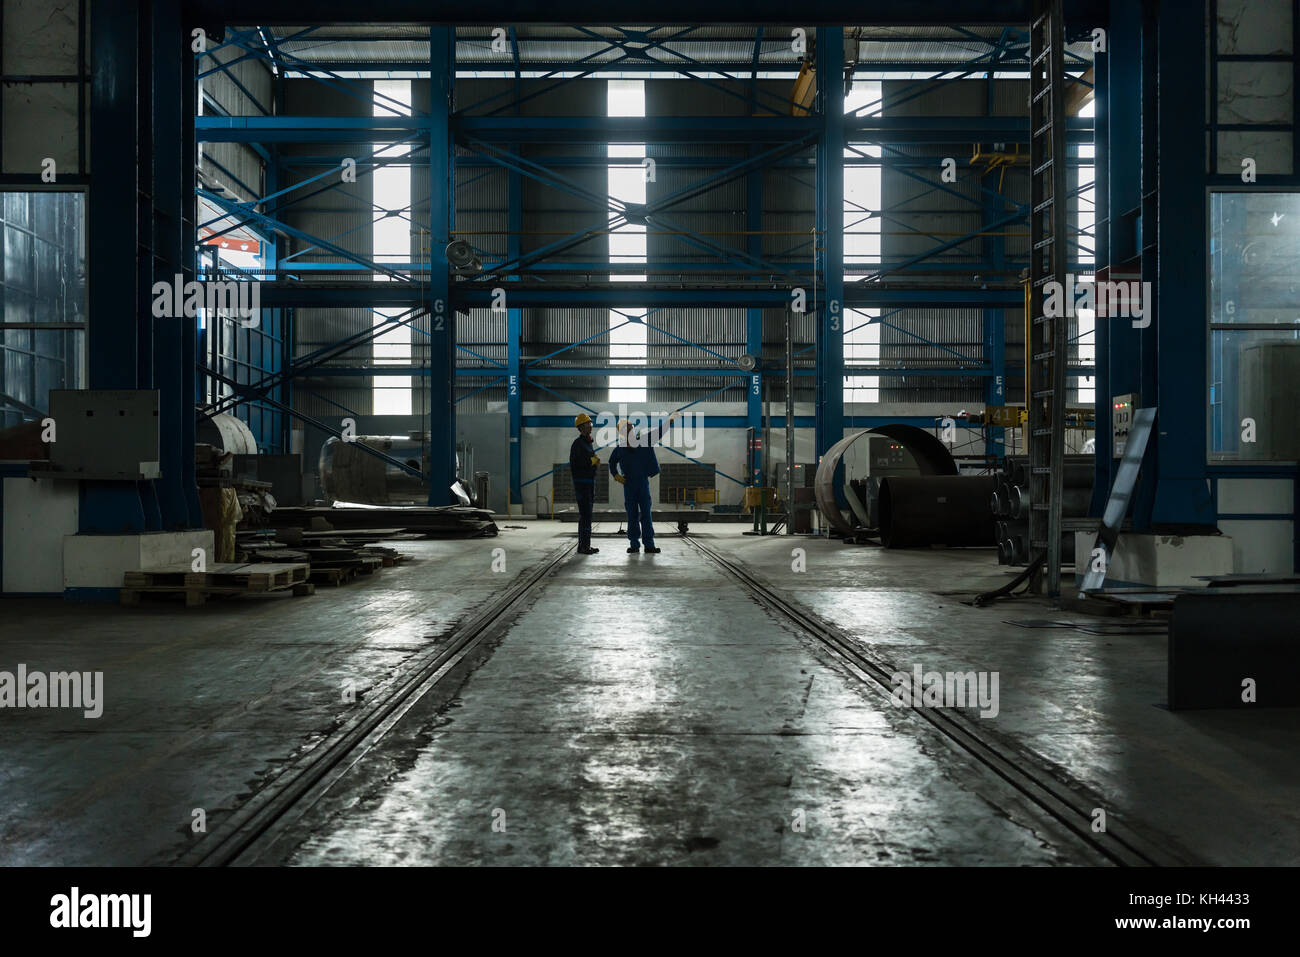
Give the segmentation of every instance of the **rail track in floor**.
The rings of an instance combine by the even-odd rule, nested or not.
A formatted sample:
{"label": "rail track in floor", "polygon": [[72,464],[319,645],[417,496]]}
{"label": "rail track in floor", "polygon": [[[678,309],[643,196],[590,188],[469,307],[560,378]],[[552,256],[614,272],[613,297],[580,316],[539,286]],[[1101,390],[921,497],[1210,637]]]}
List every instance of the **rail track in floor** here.
{"label": "rail track in floor", "polygon": [[[1177,866],[1197,863],[1170,839],[1145,827],[1134,827],[1107,811],[1105,831],[1093,831],[1094,811],[1108,805],[1093,789],[1004,736],[979,724],[978,720],[956,709],[923,707],[905,709],[929,723],[937,731],[1111,863],[1118,866]],[[739,584],[753,600],[821,645],[839,664],[881,695],[885,707],[893,707],[890,697],[895,688],[891,678],[899,670],[828,621],[790,599],[694,535],[683,539]]]}
{"label": "rail track in floor", "polygon": [[[194,866],[239,866],[276,863],[302,839],[296,826],[335,783],[360,762],[432,689],[485,642],[505,634],[552,574],[573,553],[576,543],[570,542],[553,551],[493,600],[444,636],[437,647],[404,666],[401,672],[365,697],[354,714],[232,812],[175,863]],[[1093,832],[1093,811],[1107,805],[1091,788],[957,709],[919,708],[906,710],[924,720],[959,749],[1084,843],[1094,854],[1117,866],[1163,866],[1196,863],[1171,841],[1109,815],[1105,832]],[[883,707],[891,707],[892,676],[898,670],[834,625],[781,593],[697,537],[686,535],[683,540],[742,587],[752,600],[826,650],[837,663],[879,695]]]}
{"label": "rail track in floor", "polygon": [[335,730],[294,761],[223,820],[174,863],[183,866],[243,866],[275,862],[294,826],[340,778],[346,774],[430,691],[480,646],[508,631],[515,618],[537,594],[539,587],[575,550],[576,542],[569,542],[550,553],[472,616],[463,620],[438,642],[437,647],[403,666],[401,672],[360,700],[357,710]]}

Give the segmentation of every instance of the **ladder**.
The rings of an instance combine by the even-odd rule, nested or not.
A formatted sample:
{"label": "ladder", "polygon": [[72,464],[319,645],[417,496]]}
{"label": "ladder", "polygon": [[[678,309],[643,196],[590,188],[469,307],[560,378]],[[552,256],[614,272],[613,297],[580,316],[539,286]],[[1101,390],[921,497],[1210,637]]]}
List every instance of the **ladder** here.
{"label": "ladder", "polygon": [[[1060,592],[1064,444],[1068,349],[1068,321],[1064,306],[1068,257],[1065,234],[1069,203],[1066,188],[1066,135],[1063,0],[1033,0],[1030,36],[1030,168],[1031,174],[1028,374],[1026,378],[1029,442],[1029,475],[1031,506],[1029,520],[1030,556],[1046,555],[1045,567],[1031,578],[1031,591],[1056,597]],[[1056,283],[1059,316],[1044,315],[1045,286]]]}

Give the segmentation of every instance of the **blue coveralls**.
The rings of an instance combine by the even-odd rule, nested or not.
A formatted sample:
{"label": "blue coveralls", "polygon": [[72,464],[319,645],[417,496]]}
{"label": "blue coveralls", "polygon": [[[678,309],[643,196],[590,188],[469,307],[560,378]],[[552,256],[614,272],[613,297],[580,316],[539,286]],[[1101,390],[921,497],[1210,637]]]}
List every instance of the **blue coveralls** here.
{"label": "blue coveralls", "polygon": [[611,454],[608,465],[612,477],[622,472],[624,479],[624,500],[627,517],[627,534],[632,548],[639,548],[643,541],[647,548],[655,547],[651,512],[652,506],[649,479],[661,473],[653,446],[654,442],[659,440],[668,426],[666,422],[651,434],[643,433],[633,437],[631,444],[617,446]]}

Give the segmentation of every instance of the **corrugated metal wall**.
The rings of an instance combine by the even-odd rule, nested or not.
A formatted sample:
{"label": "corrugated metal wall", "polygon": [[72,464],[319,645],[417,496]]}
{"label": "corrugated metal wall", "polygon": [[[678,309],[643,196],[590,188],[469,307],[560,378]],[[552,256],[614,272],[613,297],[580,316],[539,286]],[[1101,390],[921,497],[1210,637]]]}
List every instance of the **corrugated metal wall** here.
{"label": "corrugated metal wall", "polygon": [[[0,206],[0,266],[0,320],[9,323],[46,322],[83,322],[87,321],[85,247],[86,196],[78,192],[4,192]],[[49,390],[82,387],[84,371],[83,346],[85,333],[79,330],[5,329],[0,335],[0,429],[37,417],[32,411],[49,412]]]}
{"label": "corrugated metal wall", "polygon": [[[206,101],[203,105],[203,112],[234,115],[264,115],[263,110],[272,110],[272,78],[268,67],[259,59],[245,59],[230,66],[224,71],[211,74],[200,81],[202,92],[216,102],[216,108]],[[210,184],[221,184],[241,200],[247,201],[265,194],[262,159],[251,147],[237,143],[202,143],[199,149],[199,170]],[[204,69],[214,68],[217,63],[228,64],[248,54],[241,47],[231,46],[214,50],[204,62]],[[261,109],[250,98],[248,94],[255,98]]]}
{"label": "corrugated metal wall", "polygon": [[[287,144],[281,146],[286,166],[285,187],[320,174],[325,165],[299,162],[297,156],[353,157],[359,161],[356,183],[341,182],[326,191],[314,184],[289,194],[287,199],[298,200],[280,212],[286,224],[369,260],[373,250],[372,181],[361,164],[373,151],[369,144]],[[307,79],[285,81],[285,110],[288,115],[325,116],[371,116],[373,85],[370,81],[331,81],[334,86]],[[294,381],[294,407],[312,416],[337,416],[341,406],[358,415],[372,413],[372,378],[358,376],[329,378],[321,374]],[[298,308],[293,311],[293,356],[298,357],[372,326],[376,318],[370,310],[359,308]],[[312,242],[290,237],[281,253],[281,269],[291,269],[294,261],[348,264],[348,258],[313,247]],[[331,363],[356,367],[369,364],[374,353],[368,342]],[[314,281],[327,281],[337,274],[314,272],[303,274]],[[342,274],[351,280],[365,273]],[[339,85],[356,95],[347,95]]]}

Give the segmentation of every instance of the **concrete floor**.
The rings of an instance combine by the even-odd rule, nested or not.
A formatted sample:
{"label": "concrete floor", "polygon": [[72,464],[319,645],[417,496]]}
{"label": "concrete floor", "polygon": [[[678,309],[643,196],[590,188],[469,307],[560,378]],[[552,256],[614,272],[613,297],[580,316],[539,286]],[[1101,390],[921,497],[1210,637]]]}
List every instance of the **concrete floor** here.
{"label": "concrete floor", "polygon": [[[319,801],[276,851],[297,864],[1087,864],[1101,860],[1088,843],[1065,832],[916,715],[851,677],[814,642],[774,619],[700,554],[664,529],[659,556],[628,556],[617,537],[598,537],[599,556],[568,558],[498,643],[469,659]],[[106,711],[98,721],[59,711],[0,710],[0,864],[168,864],[193,845],[192,811],[203,807],[210,827],[350,713],[342,687],[372,688],[573,533],[573,527],[537,522],[482,541],[399,543],[416,561],[314,596],[239,599],[194,609],[158,604],[129,609],[26,599],[0,602],[0,669],[104,671]],[[1221,864],[1294,864],[1300,850],[1300,711],[1171,713],[1163,708],[1165,638],[1148,634],[1090,635],[1070,629],[1026,630],[1006,621],[1073,617],[1027,599],[974,610],[956,599],[1009,578],[986,551],[889,552],[800,537],[745,538],[742,525],[692,529],[783,592],[834,621],[899,669],[998,671],[1001,697],[995,730],[1104,795],[1108,814],[1146,833],[1163,833],[1197,860]],[[806,550],[807,571],[790,571],[794,547]],[[506,571],[491,571],[496,548],[505,548]]]}

